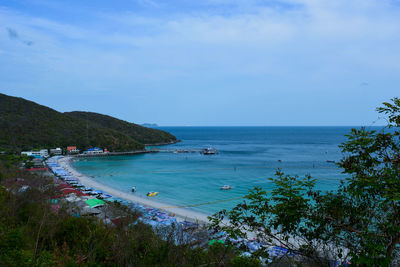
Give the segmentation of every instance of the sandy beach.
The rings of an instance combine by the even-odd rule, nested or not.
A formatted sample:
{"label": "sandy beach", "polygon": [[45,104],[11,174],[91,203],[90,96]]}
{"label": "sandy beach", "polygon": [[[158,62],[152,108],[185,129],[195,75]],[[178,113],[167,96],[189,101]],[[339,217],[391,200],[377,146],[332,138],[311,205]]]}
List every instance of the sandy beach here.
{"label": "sandy beach", "polygon": [[65,157],[58,160],[58,164],[68,171],[74,176],[79,179],[81,183],[87,187],[92,187],[98,190],[102,190],[106,193],[119,198],[138,203],[162,210],[167,212],[174,213],[179,221],[187,220],[202,223],[207,223],[208,221],[207,215],[189,210],[184,208],[164,208],[166,207],[170,207],[171,205],[140,197],[137,196],[133,193],[126,193],[97,182],[97,181],[82,174],[72,167],[70,163],[73,157]]}

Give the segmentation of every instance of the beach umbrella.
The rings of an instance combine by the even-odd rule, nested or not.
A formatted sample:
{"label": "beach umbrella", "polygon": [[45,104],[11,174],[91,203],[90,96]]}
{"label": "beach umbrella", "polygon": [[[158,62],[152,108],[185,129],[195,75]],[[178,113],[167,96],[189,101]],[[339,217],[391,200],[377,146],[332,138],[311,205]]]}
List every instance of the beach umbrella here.
{"label": "beach umbrella", "polygon": [[89,199],[85,201],[88,205],[92,208],[104,205],[105,203],[105,202],[99,199],[93,198],[94,199]]}

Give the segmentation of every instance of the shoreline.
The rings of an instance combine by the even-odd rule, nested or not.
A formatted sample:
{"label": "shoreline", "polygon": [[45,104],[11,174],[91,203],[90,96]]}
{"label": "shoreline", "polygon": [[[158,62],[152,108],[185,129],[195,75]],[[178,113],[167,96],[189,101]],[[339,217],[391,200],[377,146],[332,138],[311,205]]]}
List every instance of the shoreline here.
{"label": "shoreline", "polygon": [[191,221],[203,224],[207,224],[209,222],[208,215],[193,211],[183,208],[171,208],[165,209],[165,207],[170,207],[171,205],[137,196],[132,193],[123,192],[117,189],[112,188],[108,186],[98,182],[87,176],[82,174],[72,167],[71,161],[74,157],[66,156],[56,161],[59,165],[69,172],[74,176],[79,179],[80,183],[81,183],[87,187],[92,187],[97,190],[101,190],[110,195],[129,201],[152,207],[168,213],[174,213],[176,217],[177,221],[185,221],[183,220]]}

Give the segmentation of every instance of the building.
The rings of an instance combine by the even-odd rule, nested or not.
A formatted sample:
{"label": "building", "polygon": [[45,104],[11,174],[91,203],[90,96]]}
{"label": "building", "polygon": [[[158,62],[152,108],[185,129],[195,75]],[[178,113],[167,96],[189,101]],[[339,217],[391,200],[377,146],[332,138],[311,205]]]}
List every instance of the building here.
{"label": "building", "polygon": [[68,154],[78,154],[80,152],[79,149],[76,148],[76,146],[68,146],[67,149]]}
{"label": "building", "polygon": [[21,155],[32,156],[30,157],[41,158],[46,158],[50,155],[48,155],[48,150],[46,149],[42,149],[39,151],[25,151],[21,152]]}
{"label": "building", "polygon": [[103,149],[96,147],[92,148],[91,148],[86,151],[84,151],[84,154],[99,154],[104,153]]}
{"label": "building", "polygon": [[62,155],[62,149],[60,148],[56,148],[54,149],[50,149],[50,154],[57,155]]}

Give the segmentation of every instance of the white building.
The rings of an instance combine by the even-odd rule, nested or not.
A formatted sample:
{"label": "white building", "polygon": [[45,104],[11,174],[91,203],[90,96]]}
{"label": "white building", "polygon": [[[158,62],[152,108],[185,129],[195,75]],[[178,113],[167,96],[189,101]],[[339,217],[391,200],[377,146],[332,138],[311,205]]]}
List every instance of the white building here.
{"label": "white building", "polygon": [[103,149],[96,147],[92,148],[91,148],[86,151],[84,151],[84,154],[100,154],[104,153]]}
{"label": "white building", "polygon": [[62,149],[60,148],[56,148],[54,149],[50,149],[50,154],[57,155],[62,155]]}
{"label": "white building", "polygon": [[21,152],[21,155],[25,155],[34,157],[38,158],[39,157],[46,158],[50,155],[48,155],[48,150],[46,149],[42,149],[39,151],[27,151]]}

